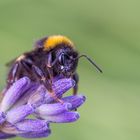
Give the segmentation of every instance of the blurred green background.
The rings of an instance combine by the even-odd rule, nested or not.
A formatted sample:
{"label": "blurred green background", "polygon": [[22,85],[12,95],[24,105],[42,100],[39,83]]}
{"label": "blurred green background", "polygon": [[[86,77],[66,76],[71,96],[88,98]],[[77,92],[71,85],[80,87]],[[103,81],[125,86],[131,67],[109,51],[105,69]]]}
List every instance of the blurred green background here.
{"label": "blurred green background", "polygon": [[[82,93],[86,95],[87,99],[86,103],[78,110],[82,116],[76,123],[68,124],[52,124],[52,135],[46,139],[51,140],[140,140],[140,61],[140,0],[60,0],[0,0],[0,89],[4,88],[7,69],[5,63],[26,51],[31,50],[34,43],[38,39],[47,35],[61,34],[69,37],[75,44],[80,53],[85,53],[96,61],[97,64],[101,66],[104,72],[103,74],[98,73],[86,60],[82,59],[79,64],[78,70],[80,77],[79,93]],[[16,138],[17,140],[22,138]]]}

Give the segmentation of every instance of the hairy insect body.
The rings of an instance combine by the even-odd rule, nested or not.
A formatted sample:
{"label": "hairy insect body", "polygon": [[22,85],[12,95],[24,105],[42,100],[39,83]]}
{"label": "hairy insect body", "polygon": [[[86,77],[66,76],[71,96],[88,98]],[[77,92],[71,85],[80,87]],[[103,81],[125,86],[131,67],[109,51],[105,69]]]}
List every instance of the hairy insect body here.
{"label": "hairy insect body", "polygon": [[77,69],[78,61],[80,57],[84,57],[88,59],[100,72],[102,72],[100,68],[88,57],[85,55],[80,55],[79,57],[79,54],[75,48],[74,45],[67,37],[59,35],[55,35],[57,36],[52,36],[46,37],[38,41],[37,42],[33,50],[29,52],[27,52],[23,54],[7,65],[11,66],[7,79],[7,89],[16,81],[21,78],[25,76],[29,77],[33,82],[37,82],[44,85],[48,91],[50,91],[51,95],[55,98],[60,101],[60,100],[56,98],[54,92],[53,94],[52,86],[52,82],[55,77],[70,78],[70,77],[75,81],[75,85],[73,89],[73,95],[77,94],[79,77],[76,71]]}

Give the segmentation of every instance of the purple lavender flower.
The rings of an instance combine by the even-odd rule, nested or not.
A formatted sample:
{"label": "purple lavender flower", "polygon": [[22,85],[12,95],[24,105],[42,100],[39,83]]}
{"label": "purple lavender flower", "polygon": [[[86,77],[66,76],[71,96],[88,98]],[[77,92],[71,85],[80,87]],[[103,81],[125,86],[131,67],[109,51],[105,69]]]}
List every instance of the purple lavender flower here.
{"label": "purple lavender flower", "polygon": [[[43,85],[40,85],[36,83],[31,82],[29,78],[25,77],[23,77],[13,84],[8,90],[5,94],[1,102],[0,107],[0,126],[1,124],[0,139],[2,139],[9,138],[17,136],[28,138],[37,138],[46,137],[50,135],[51,134],[50,123],[68,123],[76,121],[79,117],[79,116],[78,112],[75,112],[75,108],[76,109],[84,103],[85,99],[85,97],[81,95],[64,97],[63,96],[64,93],[74,86],[75,82],[71,79],[70,78],[66,79],[67,78],[61,79],[56,79],[53,84],[53,90],[57,97],[61,98],[64,102],[63,104],[60,103],[55,101],[55,99],[51,97],[51,96]],[[32,114],[33,118],[33,119],[26,118]]]}

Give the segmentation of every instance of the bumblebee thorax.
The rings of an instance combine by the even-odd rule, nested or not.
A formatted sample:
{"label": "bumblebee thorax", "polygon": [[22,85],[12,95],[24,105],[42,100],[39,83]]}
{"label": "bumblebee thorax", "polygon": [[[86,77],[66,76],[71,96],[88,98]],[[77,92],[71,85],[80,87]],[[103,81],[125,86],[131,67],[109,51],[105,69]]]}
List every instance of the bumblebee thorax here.
{"label": "bumblebee thorax", "polygon": [[60,35],[56,35],[52,36],[49,36],[44,42],[44,47],[43,45],[44,49],[45,50],[49,50],[55,48],[60,45],[62,44],[71,48],[74,48],[74,45],[71,41],[71,40],[64,36]]}

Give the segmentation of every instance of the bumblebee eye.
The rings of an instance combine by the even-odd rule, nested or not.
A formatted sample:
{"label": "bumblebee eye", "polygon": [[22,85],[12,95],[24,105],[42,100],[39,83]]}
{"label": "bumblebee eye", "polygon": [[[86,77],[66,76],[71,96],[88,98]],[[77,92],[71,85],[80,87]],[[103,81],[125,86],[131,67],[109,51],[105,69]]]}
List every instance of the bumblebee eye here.
{"label": "bumblebee eye", "polygon": [[59,63],[64,66],[65,65],[66,65],[69,59],[69,56],[63,53],[59,56]]}

